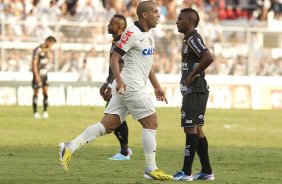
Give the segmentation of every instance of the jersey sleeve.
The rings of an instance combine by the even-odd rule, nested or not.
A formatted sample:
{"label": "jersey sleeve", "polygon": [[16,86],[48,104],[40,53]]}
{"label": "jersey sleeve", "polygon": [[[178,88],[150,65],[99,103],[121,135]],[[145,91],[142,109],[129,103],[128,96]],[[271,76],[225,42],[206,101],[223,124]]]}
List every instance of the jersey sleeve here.
{"label": "jersey sleeve", "polygon": [[200,35],[195,35],[191,37],[190,37],[188,41],[188,44],[198,57],[200,58],[204,51],[208,49],[207,48],[204,43],[203,40]]}
{"label": "jersey sleeve", "polygon": [[34,48],[32,59],[33,60],[38,60],[38,59],[40,55],[41,50],[38,46],[35,50]]}
{"label": "jersey sleeve", "polygon": [[125,53],[136,45],[136,40],[137,40],[135,35],[133,31],[129,30],[125,31],[122,35],[121,38],[118,42],[114,51],[118,52],[119,54],[124,55]]}

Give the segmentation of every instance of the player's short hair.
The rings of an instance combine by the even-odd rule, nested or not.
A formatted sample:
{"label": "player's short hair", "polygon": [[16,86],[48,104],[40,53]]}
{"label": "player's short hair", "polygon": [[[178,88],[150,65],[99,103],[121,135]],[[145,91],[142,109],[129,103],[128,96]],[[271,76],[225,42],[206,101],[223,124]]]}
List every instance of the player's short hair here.
{"label": "player's short hair", "polygon": [[127,23],[126,19],[123,15],[117,14],[116,13],[113,17],[117,18],[121,20],[122,20],[124,26],[123,30],[124,29],[127,27]]}
{"label": "player's short hair", "polygon": [[193,20],[195,27],[197,27],[200,20],[199,15],[197,11],[191,8],[184,8],[186,9],[182,9],[181,12],[184,12],[189,14],[189,18]]}
{"label": "player's short hair", "polygon": [[138,5],[136,11],[136,13],[139,19],[142,17],[142,13],[145,12],[147,12],[149,9],[151,4],[157,4],[153,1],[148,0],[144,1],[141,1]]}
{"label": "player's short hair", "polygon": [[55,37],[53,36],[48,36],[46,39],[46,41],[48,41],[56,43],[57,41]]}

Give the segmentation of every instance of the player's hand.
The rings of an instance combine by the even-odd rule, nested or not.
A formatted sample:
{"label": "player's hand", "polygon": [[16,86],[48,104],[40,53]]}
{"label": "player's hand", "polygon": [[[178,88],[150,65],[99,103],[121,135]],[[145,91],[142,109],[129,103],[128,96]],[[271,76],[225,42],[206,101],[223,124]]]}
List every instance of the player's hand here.
{"label": "player's hand", "polygon": [[118,94],[122,94],[123,95],[125,93],[126,87],[125,83],[121,80],[119,81],[115,81],[117,82],[116,89],[116,90]]}
{"label": "player's hand", "polygon": [[100,94],[104,99],[104,94],[108,86],[105,82],[100,88]]}
{"label": "player's hand", "polygon": [[185,85],[189,87],[192,83],[193,82],[195,77],[193,77],[190,75],[186,78],[185,83]]}
{"label": "player's hand", "polygon": [[167,105],[168,103],[168,102],[165,95],[164,90],[161,88],[155,88],[155,94],[158,102],[159,101],[165,101],[166,103]]}
{"label": "player's hand", "polygon": [[36,80],[38,88],[42,87],[42,83],[41,79],[38,79]]}
{"label": "player's hand", "polygon": [[111,98],[112,96],[112,92],[111,88],[107,88],[103,95],[103,99],[108,102]]}

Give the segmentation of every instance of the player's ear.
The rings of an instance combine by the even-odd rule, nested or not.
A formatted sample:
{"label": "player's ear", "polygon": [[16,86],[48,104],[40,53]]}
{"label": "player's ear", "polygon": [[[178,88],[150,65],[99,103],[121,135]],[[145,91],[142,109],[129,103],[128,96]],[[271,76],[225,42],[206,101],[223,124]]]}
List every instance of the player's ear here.
{"label": "player's ear", "polygon": [[143,14],[142,12],[143,18],[147,18],[148,17],[148,13],[147,12],[143,12]]}

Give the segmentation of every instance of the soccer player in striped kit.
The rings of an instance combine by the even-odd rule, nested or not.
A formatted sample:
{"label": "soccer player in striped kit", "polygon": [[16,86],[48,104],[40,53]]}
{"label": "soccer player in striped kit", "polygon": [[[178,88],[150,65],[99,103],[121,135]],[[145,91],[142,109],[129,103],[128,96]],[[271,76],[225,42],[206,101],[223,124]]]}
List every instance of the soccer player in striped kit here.
{"label": "soccer player in striped kit", "polygon": [[56,41],[55,37],[51,36],[49,36],[45,39],[44,43],[35,48],[33,52],[32,61],[32,69],[33,77],[32,84],[33,92],[34,90],[32,105],[33,103],[33,117],[36,119],[40,119],[41,117],[37,110],[37,106],[39,89],[42,88],[43,96],[43,118],[48,118],[49,116],[47,111],[48,103],[48,85],[49,87],[48,78],[48,74],[47,67],[46,67],[48,63],[48,54],[49,50]]}

